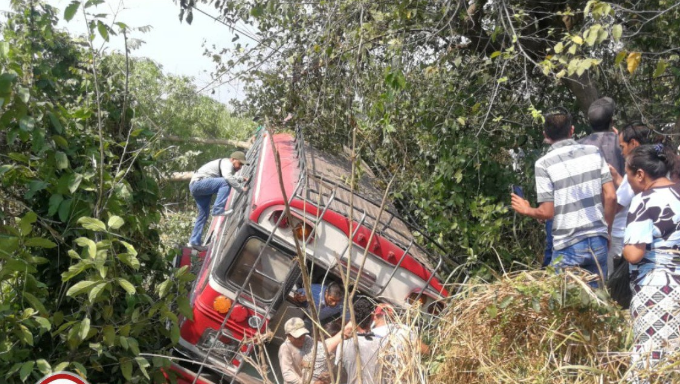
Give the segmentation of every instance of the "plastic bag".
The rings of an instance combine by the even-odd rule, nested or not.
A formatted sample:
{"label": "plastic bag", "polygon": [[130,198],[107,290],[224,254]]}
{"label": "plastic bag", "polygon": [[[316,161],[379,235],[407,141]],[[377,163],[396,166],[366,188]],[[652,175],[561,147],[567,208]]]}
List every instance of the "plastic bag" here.
{"label": "plastic bag", "polygon": [[629,264],[623,257],[619,260],[615,260],[614,272],[612,274],[609,278],[606,284],[611,297],[624,309],[628,309],[632,298],[632,292],[630,286],[630,279]]}

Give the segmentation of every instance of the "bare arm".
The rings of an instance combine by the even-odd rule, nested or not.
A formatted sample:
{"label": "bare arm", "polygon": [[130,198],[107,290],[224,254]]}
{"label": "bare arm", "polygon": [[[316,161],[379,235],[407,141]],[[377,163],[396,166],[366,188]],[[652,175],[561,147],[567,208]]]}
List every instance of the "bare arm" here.
{"label": "bare arm", "polygon": [[636,264],[640,262],[644,256],[645,252],[646,244],[625,244],[623,251],[623,256],[628,262],[632,264]]}
{"label": "bare arm", "polygon": [[604,212],[605,220],[608,226],[608,229],[610,233],[617,210],[616,190],[615,190],[613,182],[607,182],[602,185]]}
{"label": "bare arm", "polygon": [[608,163],[608,167],[610,172],[612,176],[612,181],[614,184],[614,188],[619,188],[623,178],[617,171],[614,167],[609,164]]}
{"label": "bare arm", "polygon": [[539,205],[538,208],[532,208],[528,201],[514,194],[511,195],[512,201],[512,207],[517,213],[537,219],[542,220],[548,220],[554,218],[554,202],[544,202]]}
{"label": "bare arm", "polygon": [[325,344],[327,349],[329,353],[334,353],[338,345],[342,342],[343,338],[343,333],[347,338],[351,337],[353,330],[353,326],[351,322],[348,322],[345,326],[344,330],[325,340]]}

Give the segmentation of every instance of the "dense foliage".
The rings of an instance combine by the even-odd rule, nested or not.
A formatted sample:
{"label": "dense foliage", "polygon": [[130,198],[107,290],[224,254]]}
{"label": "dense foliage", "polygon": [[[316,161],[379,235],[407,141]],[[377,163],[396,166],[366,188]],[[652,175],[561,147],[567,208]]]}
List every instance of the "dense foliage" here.
{"label": "dense foliage", "polygon": [[[75,39],[55,29],[58,18],[56,9],[38,1],[13,1],[15,12],[3,27],[0,48],[0,171],[1,182],[0,239],[0,373],[3,382],[33,382],[50,372],[65,370],[76,371],[92,382],[144,382],[163,378],[160,368],[169,365],[169,360],[142,355],[144,351],[164,355],[179,338],[177,310],[190,317],[186,284],[194,278],[186,269],[172,269],[173,251],[160,246],[158,227],[162,216],[156,166],[161,155],[156,138],[162,133],[153,122],[159,116],[143,108],[161,104],[128,91],[131,84],[144,89],[129,72],[122,56],[107,57],[92,44],[95,34],[105,37],[128,30],[124,23],[103,24],[101,14],[91,14],[98,2],[69,6],[64,13],[68,20],[78,10],[87,15],[90,34],[86,39]],[[186,86],[190,80],[178,79],[179,86]],[[179,112],[186,111],[169,105]]]}
{"label": "dense foliage", "polygon": [[[223,76],[238,76],[249,83],[247,99],[239,105],[276,123],[290,112],[316,144],[335,151],[356,143],[358,154],[386,180],[396,175],[394,195],[405,213],[421,224],[455,255],[462,255],[498,270],[512,262],[533,263],[544,246],[539,222],[514,217],[508,209],[510,182],[523,184],[531,199],[533,188],[533,162],[543,149],[539,113],[559,104],[568,107],[576,116],[577,132],[586,133],[583,111],[600,95],[614,96],[619,106],[617,125],[637,118],[650,122],[665,133],[677,132],[680,73],[678,50],[680,8],[676,1],[636,2],[501,0],[454,1],[353,1],[313,2],[184,0],[180,2],[182,15],[190,23],[194,10],[209,2],[221,12],[224,22],[238,30],[236,47],[210,54],[224,54],[220,67]],[[516,172],[509,149],[525,154]],[[242,24],[254,26],[259,33],[245,33]]]}

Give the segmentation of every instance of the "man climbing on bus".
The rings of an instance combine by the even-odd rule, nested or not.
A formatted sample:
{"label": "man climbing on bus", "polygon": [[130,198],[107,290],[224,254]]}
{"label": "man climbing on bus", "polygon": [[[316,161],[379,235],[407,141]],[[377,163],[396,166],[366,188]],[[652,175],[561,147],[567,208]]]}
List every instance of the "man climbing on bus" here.
{"label": "man climbing on bus", "polygon": [[213,205],[212,214],[214,216],[224,215],[224,211],[228,196],[232,188],[242,193],[242,183],[246,180],[239,175],[242,165],[248,165],[244,152],[239,151],[235,151],[227,158],[219,159],[211,161],[202,166],[194,173],[190,182],[190,191],[196,202],[199,211],[188,246],[200,250],[204,249],[201,238],[204,226],[207,221],[210,204],[213,195],[216,195],[215,201]]}

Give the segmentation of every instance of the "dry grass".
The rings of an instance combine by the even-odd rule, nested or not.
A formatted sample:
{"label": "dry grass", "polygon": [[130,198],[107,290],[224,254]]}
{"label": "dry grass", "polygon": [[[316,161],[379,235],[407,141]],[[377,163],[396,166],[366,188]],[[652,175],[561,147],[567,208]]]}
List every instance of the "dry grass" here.
{"label": "dry grass", "polygon": [[430,331],[430,339],[433,339],[429,383],[608,383],[621,381],[627,369],[628,355],[619,351],[628,351],[631,337],[627,313],[614,304],[604,291],[590,289],[586,284],[591,277],[572,270],[556,276],[553,272],[534,271],[513,273],[492,284],[469,284],[464,287],[460,296],[450,301],[448,308]]}

